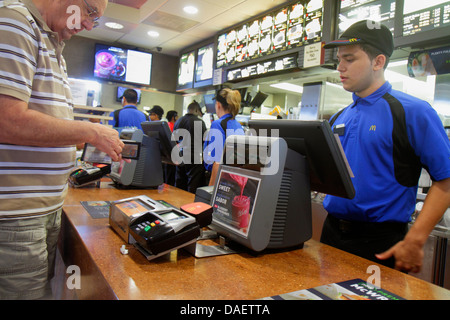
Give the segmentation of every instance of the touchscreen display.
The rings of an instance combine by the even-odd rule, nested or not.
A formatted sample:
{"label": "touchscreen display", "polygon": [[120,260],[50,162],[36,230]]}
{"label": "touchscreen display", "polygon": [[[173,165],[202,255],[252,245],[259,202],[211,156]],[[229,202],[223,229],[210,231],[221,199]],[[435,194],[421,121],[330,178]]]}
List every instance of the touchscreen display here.
{"label": "touchscreen display", "polygon": [[111,164],[112,162],[111,158],[107,154],[107,153],[101,151],[94,146],[87,143],[86,142],[81,159],[82,161],[92,163],[96,163]]}
{"label": "touchscreen display", "polygon": [[[98,149],[94,146],[90,144],[86,143],[81,158],[82,161],[92,163],[112,164],[112,160],[108,154]],[[122,140],[124,144],[121,155],[123,159],[131,159],[135,160],[139,159],[141,143],[134,141]]]}
{"label": "touchscreen display", "polygon": [[116,204],[117,209],[118,208],[124,213],[128,216],[131,216],[135,214],[144,213],[150,210],[154,209],[154,208],[144,205],[141,201],[137,200],[130,200],[132,201],[128,201]]}

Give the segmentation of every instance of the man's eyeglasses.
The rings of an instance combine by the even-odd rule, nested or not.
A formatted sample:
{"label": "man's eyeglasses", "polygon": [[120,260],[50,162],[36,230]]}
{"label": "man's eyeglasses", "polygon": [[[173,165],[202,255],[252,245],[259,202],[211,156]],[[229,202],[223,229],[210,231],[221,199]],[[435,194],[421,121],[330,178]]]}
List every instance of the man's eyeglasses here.
{"label": "man's eyeglasses", "polygon": [[93,28],[97,27],[99,24],[98,19],[99,21],[99,17],[94,16],[98,14],[98,11],[93,7],[85,0],[84,1],[85,5],[86,3],[89,18],[91,18],[93,26]]}

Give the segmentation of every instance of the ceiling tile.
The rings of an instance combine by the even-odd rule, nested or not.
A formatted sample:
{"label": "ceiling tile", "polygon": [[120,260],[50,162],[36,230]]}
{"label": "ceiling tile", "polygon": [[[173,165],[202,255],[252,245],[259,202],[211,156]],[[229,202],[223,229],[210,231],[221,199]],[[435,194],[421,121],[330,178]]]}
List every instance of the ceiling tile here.
{"label": "ceiling tile", "polygon": [[[147,0],[110,0],[104,16],[101,18],[99,27],[89,32],[83,31],[78,35],[101,41],[126,44],[131,46],[153,50],[157,47],[163,47],[162,53],[178,56],[180,50],[215,36],[218,32],[233,26],[265,11],[291,1],[271,0]],[[125,28],[118,31],[107,28],[104,24],[108,21],[124,24]],[[186,4],[197,6],[200,11],[194,15],[189,15],[182,10]],[[155,30],[160,34],[159,38],[151,38],[146,34],[150,30]]]}
{"label": "ceiling tile", "polygon": [[122,5],[131,7],[136,9],[140,9],[144,3],[145,4],[148,1],[146,0],[109,0],[110,3],[114,3]]}
{"label": "ceiling tile", "polygon": [[163,28],[167,28],[167,29],[176,31],[180,33],[186,31],[199,24],[199,22],[175,15],[170,14],[162,11],[157,11],[142,22],[142,23]]}

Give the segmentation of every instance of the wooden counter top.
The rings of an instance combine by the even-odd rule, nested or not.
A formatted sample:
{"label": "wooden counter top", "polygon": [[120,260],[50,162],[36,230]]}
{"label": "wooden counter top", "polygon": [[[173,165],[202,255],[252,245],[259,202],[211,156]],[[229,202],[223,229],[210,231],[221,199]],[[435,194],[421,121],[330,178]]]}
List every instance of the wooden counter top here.
{"label": "wooden counter top", "polygon": [[[358,278],[365,280],[371,275],[366,272],[368,267],[376,263],[371,262],[312,240],[307,241],[303,248],[290,251],[255,255],[244,253],[197,259],[184,250],[174,251],[162,257],[149,261],[131,245],[126,245],[129,255],[120,254],[120,247],[125,243],[110,227],[107,218],[93,219],[79,201],[112,201],[139,195],[146,195],[156,200],[164,200],[177,207],[194,201],[194,195],[170,186],[157,190],[119,190],[102,181],[102,188],[88,188],[70,189],[65,203],[60,248],[66,266],[77,265],[81,270],[81,289],[75,291],[79,299],[172,299],[177,300],[256,299],[342,281]],[[450,291],[419,279],[380,265],[382,288],[407,299],[450,299]]]}

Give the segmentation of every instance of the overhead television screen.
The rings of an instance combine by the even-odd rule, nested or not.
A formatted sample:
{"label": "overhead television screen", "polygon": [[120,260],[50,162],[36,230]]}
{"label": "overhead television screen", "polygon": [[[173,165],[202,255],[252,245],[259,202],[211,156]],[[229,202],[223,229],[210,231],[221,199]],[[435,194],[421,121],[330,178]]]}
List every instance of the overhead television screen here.
{"label": "overhead television screen", "polygon": [[138,96],[138,100],[137,103],[139,104],[141,100],[141,93],[142,93],[140,89],[135,88],[131,88],[119,86],[117,88],[116,101],[118,102],[122,101],[121,100],[125,90],[130,89],[132,89],[136,91]]}
{"label": "overhead television screen", "polygon": [[94,77],[106,80],[119,82],[132,83],[146,85],[150,85],[151,81],[152,59],[152,54],[150,53],[133,50],[117,47],[99,44],[96,44],[95,49],[95,54]]}

